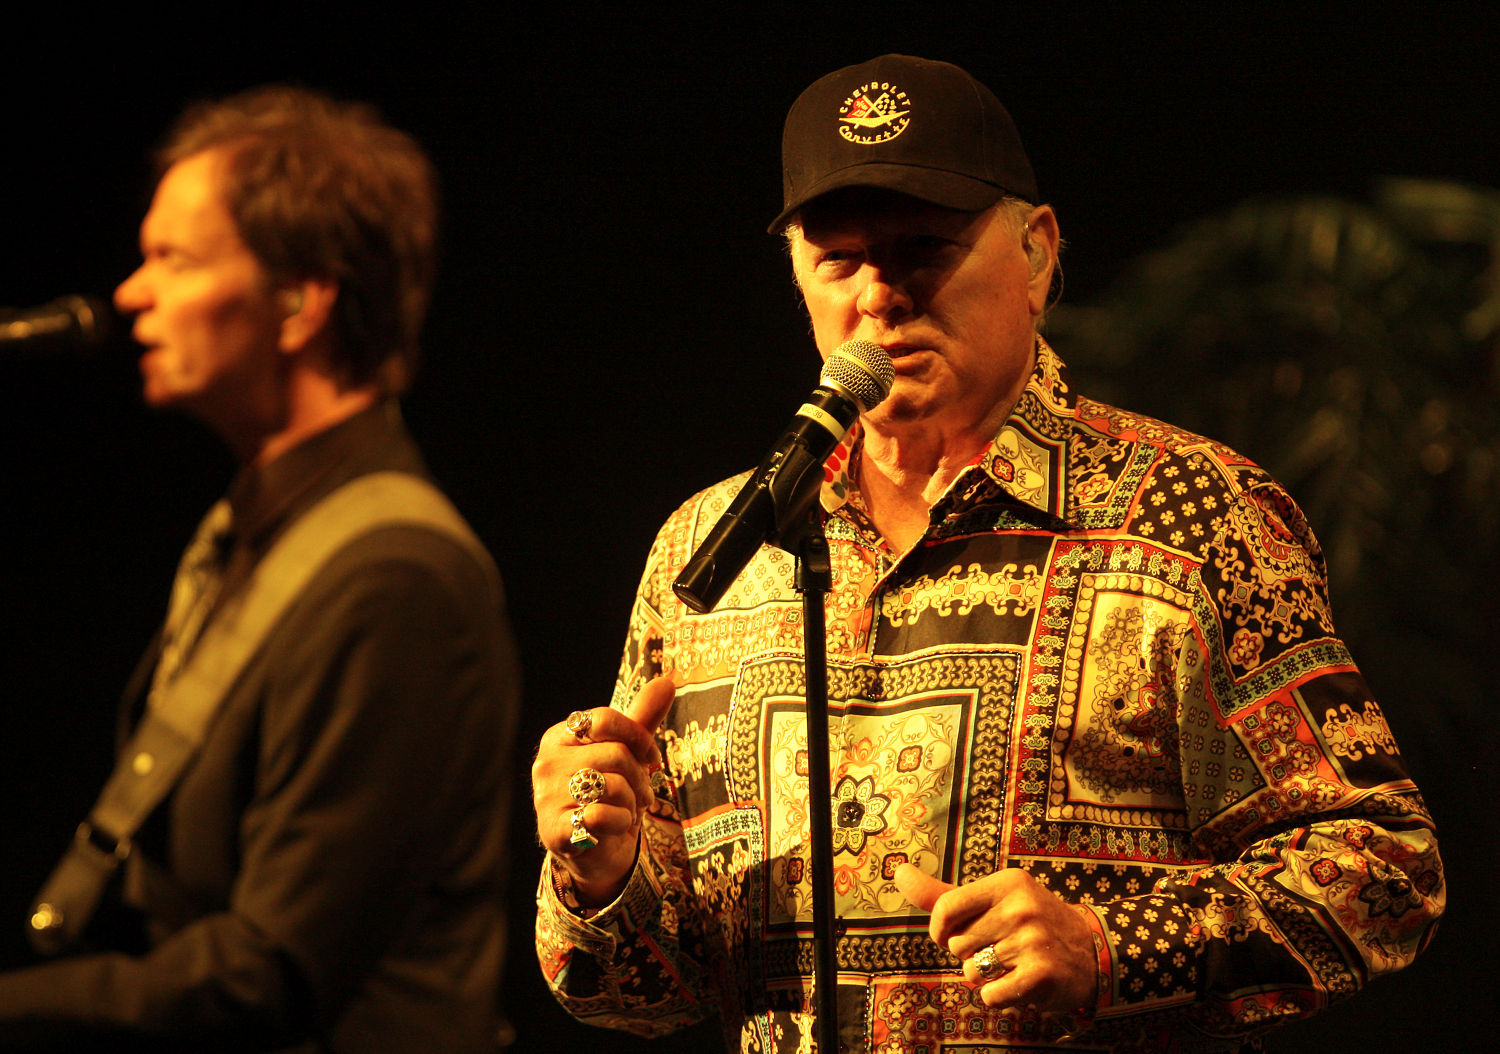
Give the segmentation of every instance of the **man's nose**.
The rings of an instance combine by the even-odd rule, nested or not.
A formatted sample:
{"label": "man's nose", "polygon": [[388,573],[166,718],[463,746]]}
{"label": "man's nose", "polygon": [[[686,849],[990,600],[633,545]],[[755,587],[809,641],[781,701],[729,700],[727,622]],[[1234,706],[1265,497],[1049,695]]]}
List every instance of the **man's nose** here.
{"label": "man's nose", "polygon": [[143,275],[144,264],[129,275],[115,290],[113,299],[116,308],[121,312],[127,314],[135,314],[146,309],[150,302],[148,287]]}
{"label": "man's nose", "polygon": [[891,273],[889,269],[874,265],[866,267],[867,274],[864,286],[860,293],[858,304],[861,313],[883,321],[892,321],[912,312],[913,302],[904,282]]}

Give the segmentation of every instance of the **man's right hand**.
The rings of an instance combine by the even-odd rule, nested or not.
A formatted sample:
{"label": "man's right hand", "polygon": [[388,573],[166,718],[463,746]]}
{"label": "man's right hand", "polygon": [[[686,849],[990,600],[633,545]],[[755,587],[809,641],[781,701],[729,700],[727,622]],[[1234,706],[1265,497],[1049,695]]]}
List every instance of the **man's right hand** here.
{"label": "man's right hand", "polygon": [[[654,798],[650,775],[663,765],[653,734],[671,705],[676,690],[668,677],[658,677],[642,688],[625,713],[604,706],[589,711],[588,729],[580,738],[561,722],[545,731],[532,770],[534,805],[541,842],[572,874],[575,895],[582,906],[596,907],[611,903],[623,889],[634,866],[642,817]],[[584,850],[573,843],[573,815],[580,807],[569,791],[569,778],[586,767],[604,775],[604,796],[583,808],[583,824],[598,845]]]}

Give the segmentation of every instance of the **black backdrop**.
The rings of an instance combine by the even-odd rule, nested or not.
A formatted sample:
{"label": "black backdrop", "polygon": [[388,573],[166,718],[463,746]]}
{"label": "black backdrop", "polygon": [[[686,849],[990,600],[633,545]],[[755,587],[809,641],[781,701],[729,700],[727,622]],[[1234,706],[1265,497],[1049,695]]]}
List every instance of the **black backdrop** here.
{"label": "black backdrop", "polygon": [[[135,230],[151,191],[147,153],[184,102],[279,79],[371,101],[430,148],[444,177],[447,218],[443,275],[425,339],[430,357],[406,410],[437,474],[498,556],[527,660],[527,700],[517,759],[516,940],[507,998],[525,1051],[607,1039],[614,1049],[700,1049],[683,1038],[655,1046],[586,1030],[562,1018],[541,986],[526,940],[537,860],[527,812],[526,770],[535,737],[569,709],[606,700],[632,590],[652,532],[676,501],[752,462],[816,375],[815,357],[777,243],[762,228],[779,207],[778,140],[786,107],[807,82],[834,68],[892,49],[959,62],[991,85],[1012,110],[1068,239],[1066,300],[1085,302],[1132,258],[1192,220],[1256,195],[1312,191],[1361,196],[1376,175],[1435,176],[1500,187],[1498,24],[1485,5],[1272,5],[1236,15],[1189,5],[869,5],[812,15],[799,3],[720,7],[680,16],[427,13],[323,6],[236,8],[231,26],[207,8],[127,18],[41,14],[34,29],[6,34],[0,305],[30,306],[68,292],[107,293],[136,263]],[[5,634],[0,766],[0,947],[7,965],[25,960],[19,931],[25,905],[109,767],[113,700],[161,612],[177,552],[232,466],[197,426],[138,408],[132,351],[123,343],[98,359],[2,362]],[[1453,951],[1460,939],[1442,932],[1429,960],[1324,1020],[1276,1039],[1276,1050],[1344,1048],[1395,1039],[1444,1050],[1478,1024],[1486,996],[1455,997],[1441,978],[1458,970],[1477,994],[1496,972]],[[1477,859],[1480,785],[1441,807],[1446,855]],[[1460,887],[1468,946],[1489,947],[1493,914]],[[1453,762],[1471,773],[1483,743],[1453,744]],[[1060,349],[1086,382],[1087,349]],[[1383,700],[1399,736],[1403,700]]]}

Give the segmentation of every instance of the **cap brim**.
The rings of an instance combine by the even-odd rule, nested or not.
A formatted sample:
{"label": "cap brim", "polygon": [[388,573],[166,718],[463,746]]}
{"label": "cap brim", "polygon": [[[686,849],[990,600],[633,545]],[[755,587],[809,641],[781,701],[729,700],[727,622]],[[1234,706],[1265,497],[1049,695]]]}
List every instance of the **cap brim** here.
{"label": "cap brim", "polygon": [[987,208],[1006,195],[1005,189],[997,185],[952,172],[904,164],[870,162],[848,166],[832,173],[808,187],[783,209],[767,228],[770,233],[779,234],[792,216],[813,200],[832,191],[854,187],[876,187],[907,195],[942,207],[965,211],[977,211]]}

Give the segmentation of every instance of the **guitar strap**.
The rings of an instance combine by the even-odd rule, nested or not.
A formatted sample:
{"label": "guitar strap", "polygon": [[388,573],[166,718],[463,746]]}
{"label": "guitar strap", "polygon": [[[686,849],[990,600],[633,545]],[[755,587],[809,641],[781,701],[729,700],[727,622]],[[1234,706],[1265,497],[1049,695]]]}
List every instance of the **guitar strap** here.
{"label": "guitar strap", "polygon": [[28,931],[35,949],[53,955],[76,943],[96,911],[108,882],[131,853],[133,836],[156,807],[166,798],[202,745],[224,698],[290,605],[320,568],[352,541],[379,528],[415,524],[448,536],[465,546],[483,570],[496,606],[500,601],[499,577],[488,553],[450,503],[431,483],[406,473],[387,471],[360,476],[325,496],[291,526],[256,566],[245,589],[215,615],[175,679],[154,692],[142,719],[121,752],[111,777],[33,904]]}

